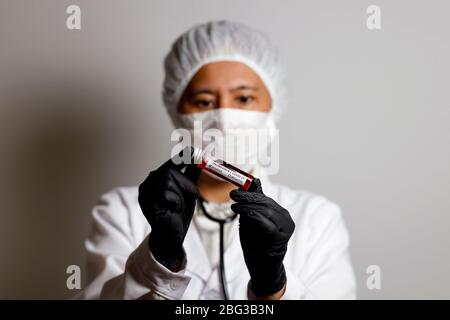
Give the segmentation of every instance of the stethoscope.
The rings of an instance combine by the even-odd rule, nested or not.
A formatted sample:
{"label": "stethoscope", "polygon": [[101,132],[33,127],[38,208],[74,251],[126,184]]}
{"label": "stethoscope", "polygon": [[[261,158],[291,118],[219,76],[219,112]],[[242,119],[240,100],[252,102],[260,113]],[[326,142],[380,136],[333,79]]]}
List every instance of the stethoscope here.
{"label": "stethoscope", "polygon": [[212,216],[208,213],[204,206],[204,200],[200,195],[199,200],[200,206],[205,216],[209,219],[218,223],[220,227],[220,252],[219,269],[220,279],[223,295],[225,300],[229,300],[224,263],[224,226],[225,224],[233,221],[237,216],[236,212],[235,214],[224,219],[219,219]]}

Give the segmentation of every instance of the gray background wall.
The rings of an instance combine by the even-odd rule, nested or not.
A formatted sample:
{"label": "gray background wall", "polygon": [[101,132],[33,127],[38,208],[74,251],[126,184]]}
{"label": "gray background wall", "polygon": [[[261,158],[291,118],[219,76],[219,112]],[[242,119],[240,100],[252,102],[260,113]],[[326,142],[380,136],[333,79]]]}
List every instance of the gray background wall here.
{"label": "gray background wall", "polygon": [[[450,107],[449,103],[450,63],[449,1],[386,1],[322,1],[167,1],[48,1],[0,0],[0,188],[0,298],[69,298],[75,293],[66,289],[66,267],[71,264],[84,265],[83,240],[89,230],[90,210],[100,194],[116,186],[138,184],[156,166],[168,157],[171,126],[161,102],[162,59],[175,37],[193,24],[216,18],[234,19],[265,30],[278,45],[288,72],[288,88],[291,92],[289,115],[281,121],[281,169],[275,180],[291,186],[323,194],[341,205],[352,237],[352,255],[358,279],[359,298],[450,298],[449,228],[450,224]],[[77,3],[82,8],[82,30],[70,31],[65,28],[66,6]],[[370,32],[366,27],[366,7],[371,4],[380,5],[382,12],[382,30]],[[382,289],[374,292],[366,288],[366,267],[373,264],[380,265],[382,272]]]}

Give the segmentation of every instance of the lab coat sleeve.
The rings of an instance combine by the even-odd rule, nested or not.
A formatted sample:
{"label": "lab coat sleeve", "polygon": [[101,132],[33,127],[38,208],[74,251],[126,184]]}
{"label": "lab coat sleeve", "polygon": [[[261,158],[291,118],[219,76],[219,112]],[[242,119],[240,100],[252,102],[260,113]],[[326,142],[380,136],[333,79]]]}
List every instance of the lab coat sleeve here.
{"label": "lab coat sleeve", "polygon": [[185,275],[186,257],[185,252],[183,261],[182,270],[178,272],[172,272],[155,260],[149,248],[147,235],[140,243],[135,239],[136,233],[132,231],[131,214],[123,191],[119,188],[102,196],[92,212],[93,222],[93,228],[85,243],[87,254],[87,271],[89,284],[77,298],[86,299],[180,299],[189,283],[190,277]]}
{"label": "lab coat sleeve", "polygon": [[291,264],[285,265],[287,277],[287,285],[282,300],[293,299],[356,299],[356,283],[349,253],[349,235],[342,216],[339,206],[326,200],[304,217],[296,236],[308,240],[301,243],[307,243],[306,254],[296,253],[295,250],[306,250],[292,245],[291,249],[294,257],[302,257],[303,261],[291,260]]}

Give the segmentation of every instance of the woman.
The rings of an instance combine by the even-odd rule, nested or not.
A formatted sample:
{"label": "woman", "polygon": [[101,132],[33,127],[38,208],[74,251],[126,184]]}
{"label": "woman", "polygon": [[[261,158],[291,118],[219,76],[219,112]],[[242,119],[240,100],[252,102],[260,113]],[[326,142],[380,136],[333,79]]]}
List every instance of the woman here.
{"label": "woman", "polygon": [[[339,207],[323,197],[272,183],[259,164],[251,146],[237,145],[244,160],[239,163],[231,161],[257,177],[251,190],[245,191],[204,171],[199,172],[195,165],[175,164],[171,159],[152,172],[139,187],[117,188],[102,196],[100,202],[93,210],[94,228],[86,242],[88,258],[89,284],[81,294],[81,298],[132,299],[306,299],[346,299],[355,297],[355,281],[349,255],[349,237]],[[229,141],[229,131],[257,129],[271,133],[281,113],[283,87],[281,81],[281,73],[275,51],[264,34],[240,24],[227,21],[215,21],[193,27],[178,38],[165,60],[164,103],[176,128],[186,129],[195,136],[195,123],[200,122],[203,129],[215,129],[224,134],[224,140]],[[210,215],[216,218],[229,218],[230,222],[224,225],[224,283],[222,287],[219,249],[219,225],[206,217]]]}

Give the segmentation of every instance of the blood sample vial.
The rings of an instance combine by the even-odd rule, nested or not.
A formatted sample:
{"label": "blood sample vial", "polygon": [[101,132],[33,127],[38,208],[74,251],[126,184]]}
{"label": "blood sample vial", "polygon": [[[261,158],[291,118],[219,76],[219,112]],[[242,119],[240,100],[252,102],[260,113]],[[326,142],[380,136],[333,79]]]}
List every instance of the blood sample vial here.
{"label": "blood sample vial", "polygon": [[193,148],[192,157],[193,161],[198,167],[211,173],[229,182],[246,191],[249,190],[254,178],[253,176],[239,169],[234,166],[229,164],[222,160],[216,159],[210,156],[205,154],[203,150],[199,148]]}

